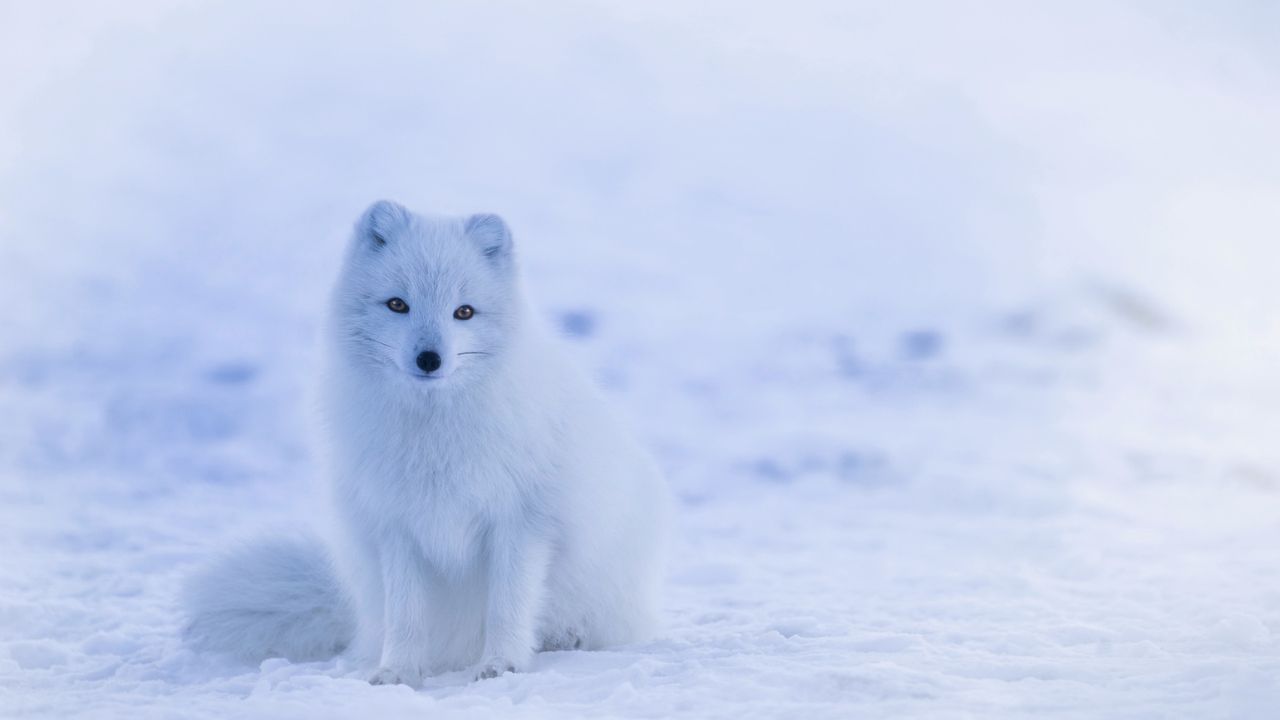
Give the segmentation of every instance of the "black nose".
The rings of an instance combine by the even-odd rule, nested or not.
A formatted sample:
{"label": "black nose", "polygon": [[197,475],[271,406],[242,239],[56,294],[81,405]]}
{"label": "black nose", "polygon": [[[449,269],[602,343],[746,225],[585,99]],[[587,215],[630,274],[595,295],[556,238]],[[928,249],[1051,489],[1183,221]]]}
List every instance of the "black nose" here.
{"label": "black nose", "polygon": [[431,373],[438,369],[442,364],[440,355],[433,351],[424,351],[417,356],[416,363],[421,370],[427,373]]}

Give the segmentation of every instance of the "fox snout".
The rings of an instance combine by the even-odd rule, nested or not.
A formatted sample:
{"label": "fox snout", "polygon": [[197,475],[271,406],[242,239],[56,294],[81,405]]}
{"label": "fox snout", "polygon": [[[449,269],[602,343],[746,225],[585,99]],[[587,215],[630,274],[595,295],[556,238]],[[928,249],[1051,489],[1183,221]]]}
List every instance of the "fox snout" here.
{"label": "fox snout", "polygon": [[416,362],[417,367],[425,373],[433,373],[441,367],[442,363],[441,355],[434,351],[429,350],[421,352],[417,357]]}

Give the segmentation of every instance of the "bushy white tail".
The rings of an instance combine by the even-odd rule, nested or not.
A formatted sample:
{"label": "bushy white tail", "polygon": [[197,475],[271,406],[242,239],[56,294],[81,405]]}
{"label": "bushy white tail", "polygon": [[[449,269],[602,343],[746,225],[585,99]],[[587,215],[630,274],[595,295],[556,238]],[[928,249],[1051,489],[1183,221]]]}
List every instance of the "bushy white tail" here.
{"label": "bushy white tail", "polygon": [[272,538],[228,552],[192,577],[185,588],[184,608],[187,618],[186,639],[201,650],[225,653],[254,663],[269,657],[284,657],[296,662],[329,658],[344,650],[354,636],[354,614],[346,592],[341,587],[324,544],[317,539]]}

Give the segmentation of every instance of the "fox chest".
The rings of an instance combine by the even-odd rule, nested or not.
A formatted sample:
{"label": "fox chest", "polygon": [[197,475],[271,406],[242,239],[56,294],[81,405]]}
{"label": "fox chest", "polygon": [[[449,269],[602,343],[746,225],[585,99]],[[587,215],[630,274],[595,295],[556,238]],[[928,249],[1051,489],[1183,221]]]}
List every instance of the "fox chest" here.
{"label": "fox chest", "polygon": [[491,529],[498,525],[526,522],[527,509],[544,505],[542,498],[548,480],[539,473],[553,465],[536,450],[548,444],[528,441],[527,433],[474,431],[467,433],[451,433],[447,441],[438,434],[415,432],[398,437],[394,431],[373,436],[346,459],[352,472],[341,476],[354,483],[348,486],[349,496],[355,495],[365,522],[390,534],[414,538],[428,564],[444,571],[473,565],[482,558]]}
{"label": "fox chest", "polygon": [[490,521],[486,514],[473,509],[446,504],[442,506],[425,506],[419,513],[402,517],[403,529],[415,539],[425,561],[433,567],[448,574],[454,569],[477,566],[485,554],[486,530]]}
{"label": "fox chest", "polygon": [[391,493],[395,501],[383,508],[385,520],[395,526],[395,531],[414,538],[426,563],[443,572],[474,566],[484,558],[487,540],[494,524],[510,521],[516,509],[523,504],[520,483],[494,463],[458,460],[454,457],[453,462],[412,464],[404,469],[401,485]]}

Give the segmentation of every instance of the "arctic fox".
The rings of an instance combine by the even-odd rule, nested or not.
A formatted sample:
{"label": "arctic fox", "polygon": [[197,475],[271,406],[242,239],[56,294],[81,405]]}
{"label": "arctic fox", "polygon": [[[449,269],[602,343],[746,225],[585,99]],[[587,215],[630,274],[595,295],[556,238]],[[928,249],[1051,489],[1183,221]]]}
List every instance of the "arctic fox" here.
{"label": "arctic fox", "polygon": [[503,219],[489,213],[460,218],[418,215],[391,201],[372,204],[357,223],[332,299],[323,396],[336,531],[331,554],[319,540],[271,540],[230,553],[192,579],[186,592],[187,637],[199,646],[257,660],[276,655],[306,661],[346,651],[371,670],[370,682],[418,685],[427,674],[470,668],[478,679],[527,668],[536,650],[594,648],[643,639],[653,627],[667,530],[668,489],[648,456],[630,439],[536,321],[521,296],[511,233]]}

